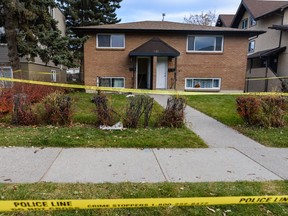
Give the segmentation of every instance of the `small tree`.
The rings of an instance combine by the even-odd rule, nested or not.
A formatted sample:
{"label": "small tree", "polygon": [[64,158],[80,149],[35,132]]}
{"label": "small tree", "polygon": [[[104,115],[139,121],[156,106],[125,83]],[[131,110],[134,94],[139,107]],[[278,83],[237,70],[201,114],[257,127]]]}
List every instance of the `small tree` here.
{"label": "small tree", "polygon": [[210,10],[206,12],[203,11],[199,14],[190,14],[188,18],[186,17],[184,17],[184,22],[191,24],[201,25],[206,26],[213,26],[216,21],[216,12]]}

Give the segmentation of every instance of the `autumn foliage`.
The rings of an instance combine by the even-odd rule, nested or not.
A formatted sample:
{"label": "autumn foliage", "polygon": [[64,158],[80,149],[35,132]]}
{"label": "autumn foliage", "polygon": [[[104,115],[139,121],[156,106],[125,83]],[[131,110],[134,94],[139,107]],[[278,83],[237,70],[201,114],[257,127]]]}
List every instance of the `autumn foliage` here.
{"label": "autumn foliage", "polygon": [[64,91],[60,89],[62,88],[49,86],[18,83],[14,83],[13,88],[4,89],[0,89],[0,115],[5,115],[3,114],[11,113],[13,109],[13,99],[14,95],[21,94],[27,95],[27,102],[31,103],[31,104],[39,102],[46,96],[57,90]]}
{"label": "autumn foliage", "polygon": [[250,125],[264,127],[281,127],[285,126],[285,115],[287,111],[287,98],[280,96],[250,96],[248,97],[239,97],[236,99],[237,107],[237,111],[240,116],[244,121]]}

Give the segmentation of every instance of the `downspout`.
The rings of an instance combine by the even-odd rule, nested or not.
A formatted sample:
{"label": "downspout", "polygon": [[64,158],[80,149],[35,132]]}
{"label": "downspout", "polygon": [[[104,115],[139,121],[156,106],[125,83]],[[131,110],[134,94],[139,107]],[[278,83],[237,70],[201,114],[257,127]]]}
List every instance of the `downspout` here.
{"label": "downspout", "polygon": [[177,76],[177,57],[175,57],[175,65],[174,78],[174,89],[176,90]]}
{"label": "downspout", "polygon": [[266,77],[265,82],[265,90],[263,91],[268,92],[268,70],[270,62],[270,58],[268,58],[270,57],[266,58],[266,70],[265,79]]}

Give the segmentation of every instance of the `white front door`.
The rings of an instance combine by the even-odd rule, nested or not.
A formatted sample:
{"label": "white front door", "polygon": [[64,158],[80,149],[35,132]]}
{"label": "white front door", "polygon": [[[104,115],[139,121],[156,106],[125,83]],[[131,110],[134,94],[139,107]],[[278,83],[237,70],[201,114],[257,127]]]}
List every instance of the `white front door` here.
{"label": "white front door", "polygon": [[167,89],[167,85],[168,67],[168,58],[166,57],[158,57],[157,60],[156,77],[156,89]]}

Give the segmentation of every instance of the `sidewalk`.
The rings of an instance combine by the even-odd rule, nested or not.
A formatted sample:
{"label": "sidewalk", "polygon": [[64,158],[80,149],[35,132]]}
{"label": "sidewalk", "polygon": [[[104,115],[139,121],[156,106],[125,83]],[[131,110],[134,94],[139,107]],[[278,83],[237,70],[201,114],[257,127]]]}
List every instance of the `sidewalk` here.
{"label": "sidewalk", "polygon": [[[23,183],[46,182],[82,183],[125,182],[204,182],[227,181],[247,181],[288,180],[288,149],[267,148],[209,117],[187,106],[186,113],[186,119],[187,125],[207,143],[210,148],[206,149],[142,149],[100,149],[78,148],[69,149],[57,148],[0,148],[0,183]],[[154,95],[155,100],[165,107],[168,96],[164,96]]]}

